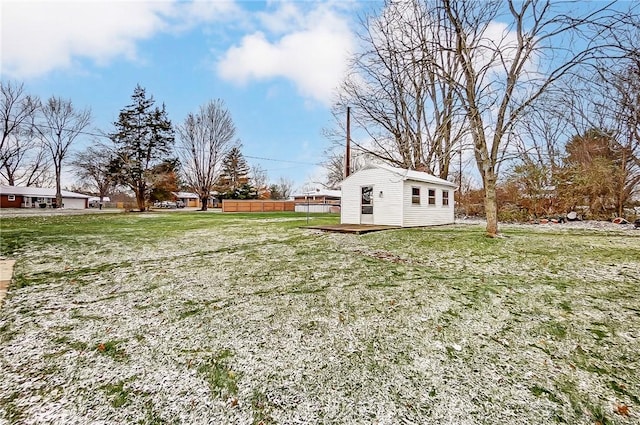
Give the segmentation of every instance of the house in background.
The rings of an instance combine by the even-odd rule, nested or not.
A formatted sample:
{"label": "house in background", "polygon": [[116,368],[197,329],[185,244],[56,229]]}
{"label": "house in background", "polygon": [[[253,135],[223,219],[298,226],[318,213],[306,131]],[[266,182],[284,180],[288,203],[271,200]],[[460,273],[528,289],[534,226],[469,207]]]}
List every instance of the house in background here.
{"label": "house in background", "polygon": [[[50,208],[55,207],[56,194],[56,190],[52,188],[24,187],[16,186],[6,186],[2,185],[0,188],[0,208]],[[88,204],[89,196],[64,190],[62,190],[62,207],[69,209],[84,209],[88,208]]]}
{"label": "house in background", "polygon": [[340,205],[341,199],[341,190],[334,190],[318,188],[316,189],[305,193],[297,194],[292,195],[296,203],[304,203],[308,202],[311,204],[325,204]]}
{"label": "house in background", "polygon": [[182,201],[185,207],[200,207],[201,205],[199,196],[197,194],[189,192],[171,192],[176,198],[176,200]]}
{"label": "house in background", "polygon": [[342,185],[341,224],[367,224],[406,227],[439,225],[454,223],[454,195],[457,185],[424,172],[397,168],[381,164],[369,164],[345,179]]}
{"label": "house in background", "polygon": [[340,211],[341,197],[341,191],[321,188],[317,188],[308,192],[292,195],[295,203],[295,212],[306,212],[308,211],[314,213],[337,213]]}
{"label": "house in background", "polygon": [[91,208],[102,208],[106,203],[110,203],[111,201],[110,197],[106,196],[102,197],[102,199],[99,197],[93,196],[88,199],[88,206]]}

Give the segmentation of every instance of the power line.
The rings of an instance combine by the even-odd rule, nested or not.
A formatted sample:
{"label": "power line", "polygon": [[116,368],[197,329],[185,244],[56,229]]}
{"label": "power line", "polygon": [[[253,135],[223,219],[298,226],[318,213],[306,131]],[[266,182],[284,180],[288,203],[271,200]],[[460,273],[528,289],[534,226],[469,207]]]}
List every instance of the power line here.
{"label": "power line", "polygon": [[303,165],[313,165],[320,166],[323,164],[319,163],[314,163],[298,161],[285,160],[270,158],[262,157],[258,157],[254,156],[244,155],[245,157],[246,158],[264,160],[270,161],[287,163]]}
{"label": "power line", "polygon": [[[277,162],[293,164],[298,165],[307,165],[322,166],[325,164],[319,163],[315,163],[299,161],[295,161],[279,159],[270,158],[244,155],[245,158]],[[100,137],[110,139],[109,135],[91,132],[82,130],[84,131],[77,131],[78,134],[81,134],[96,137]],[[39,128],[44,128],[52,130],[56,130],[71,131],[70,129],[64,128],[60,129],[49,126],[45,124],[39,123],[38,124],[32,123],[31,126]]]}
{"label": "power line", "polygon": [[266,172],[272,172],[277,171],[290,170],[299,168],[299,166],[289,166],[291,167],[274,168],[270,168],[263,170]]}

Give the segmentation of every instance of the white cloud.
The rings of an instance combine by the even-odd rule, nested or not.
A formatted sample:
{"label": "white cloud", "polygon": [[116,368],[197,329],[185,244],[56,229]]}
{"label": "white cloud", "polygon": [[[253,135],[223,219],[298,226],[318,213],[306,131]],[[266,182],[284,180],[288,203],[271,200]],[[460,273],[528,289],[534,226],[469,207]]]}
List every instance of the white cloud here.
{"label": "white cloud", "polygon": [[2,74],[21,79],[43,75],[57,69],[71,68],[80,59],[88,59],[101,65],[119,57],[124,57],[130,60],[137,60],[137,42],[151,38],[159,32],[182,30],[206,21],[217,20],[236,12],[236,5],[231,1],[214,2],[204,1],[185,2],[128,0],[124,1],[28,1],[10,0],[2,2],[2,29],[1,50]]}
{"label": "white cloud", "polygon": [[291,30],[293,28],[298,28],[304,26],[304,16],[295,3],[282,3],[278,5],[278,9],[274,13],[262,12],[258,13],[258,18],[266,30],[275,33],[284,33]]}
{"label": "white cloud", "polygon": [[2,2],[1,27],[1,77],[25,79],[41,76],[56,70],[71,69],[76,73],[85,60],[102,66],[118,58],[139,61],[138,44],[161,33],[177,33],[207,22],[223,22],[236,29],[245,28],[251,20],[263,31],[254,30],[225,52],[218,64],[218,72],[224,79],[240,84],[255,80],[266,80],[279,77],[291,80],[300,94],[311,100],[329,103],[333,91],[342,78],[346,68],[347,52],[353,50],[354,38],[345,15],[348,8],[343,2],[313,3],[276,2],[268,6],[268,12],[252,13],[241,9],[235,1],[178,1],[100,0],[96,1],[48,0],[33,1],[7,0]]}
{"label": "white cloud", "polygon": [[188,2],[180,1],[174,5],[174,27],[178,30],[188,29],[201,23],[208,22],[215,22],[232,20],[239,21],[243,20],[245,17],[243,12],[233,0],[218,0],[214,1],[208,0],[196,0]]}
{"label": "white cloud", "polygon": [[2,4],[2,62],[3,74],[24,78],[42,75],[55,69],[71,67],[76,57],[89,58],[100,64],[121,55],[130,58],[136,57],[135,42],[147,38],[164,27],[162,14],[169,11],[171,4],[164,2],[105,2],[9,1]]}
{"label": "white cloud", "polygon": [[278,33],[289,27],[290,31],[271,42],[266,32],[257,31],[244,37],[239,44],[232,47],[225,53],[218,64],[218,72],[221,77],[237,84],[245,84],[253,80],[265,80],[281,77],[292,81],[301,95],[329,104],[334,90],[342,79],[346,70],[348,52],[353,50],[354,36],[350,30],[348,21],[328,5],[323,4],[306,13],[290,3],[285,3],[272,15],[260,14],[260,20],[265,30]]}

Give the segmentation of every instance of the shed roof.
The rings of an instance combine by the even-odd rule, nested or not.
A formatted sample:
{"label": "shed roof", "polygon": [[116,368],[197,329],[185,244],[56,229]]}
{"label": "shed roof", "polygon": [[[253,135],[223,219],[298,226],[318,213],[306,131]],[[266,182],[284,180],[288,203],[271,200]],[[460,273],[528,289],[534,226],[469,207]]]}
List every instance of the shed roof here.
{"label": "shed roof", "polygon": [[375,168],[385,170],[397,175],[399,179],[430,183],[455,188],[457,188],[457,184],[437,177],[425,172],[394,167],[385,164],[373,163],[368,163],[362,169],[370,169]]}
{"label": "shed roof", "polygon": [[[40,197],[45,197],[52,198],[56,196],[56,189],[52,188],[27,187],[17,186],[12,186],[0,185],[0,194],[25,196]],[[88,199],[90,196],[64,190],[61,190],[62,197],[69,198],[75,198]]]}

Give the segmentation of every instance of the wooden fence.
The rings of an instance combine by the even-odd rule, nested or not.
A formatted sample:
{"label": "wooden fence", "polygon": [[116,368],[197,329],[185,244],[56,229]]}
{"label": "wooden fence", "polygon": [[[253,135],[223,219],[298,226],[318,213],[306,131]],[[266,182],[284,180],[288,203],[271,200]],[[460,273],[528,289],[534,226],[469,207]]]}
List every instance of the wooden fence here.
{"label": "wooden fence", "polygon": [[222,212],[274,212],[295,211],[295,202],[293,201],[254,200],[231,200],[225,199],[222,203]]}

